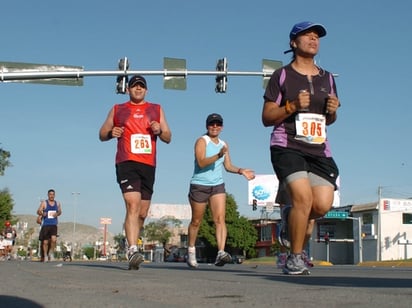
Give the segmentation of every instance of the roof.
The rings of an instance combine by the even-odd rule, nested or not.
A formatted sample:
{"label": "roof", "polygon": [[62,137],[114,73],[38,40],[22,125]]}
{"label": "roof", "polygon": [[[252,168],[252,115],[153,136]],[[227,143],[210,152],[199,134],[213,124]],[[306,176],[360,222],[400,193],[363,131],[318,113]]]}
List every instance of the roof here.
{"label": "roof", "polygon": [[376,201],[377,202],[365,203],[367,204],[352,205],[351,210],[352,214],[354,212],[360,212],[364,211],[377,210],[378,208],[378,202]]}

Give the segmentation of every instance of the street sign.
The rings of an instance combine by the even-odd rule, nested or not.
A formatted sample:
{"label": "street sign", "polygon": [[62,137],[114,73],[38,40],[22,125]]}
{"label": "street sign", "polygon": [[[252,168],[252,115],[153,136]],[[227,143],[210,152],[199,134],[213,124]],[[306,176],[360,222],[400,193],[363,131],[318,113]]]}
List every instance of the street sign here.
{"label": "street sign", "polygon": [[105,225],[110,224],[112,223],[112,219],[110,218],[100,218],[100,224],[101,224]]}
{"label": "street sign", "polygon": [[277,69],[282,67],[283,63],[280,61],[265,59],[263,59],[262,62],[263,82],[263,88],[266,88],[270,78],[273,72]]}
{"label": "street sign", "polygon": [[11,62],[0,62],[1,82],[17,82],[28,83],[49,84],[56,85],[79,86],[83,86],[83,79],[82,77],[83,67],[79,66],[60,65],[42,64]]}
{"label": "street sign", "polygon": [[166,73],[169,71],[180,71],[183,73],[187,72],[186,63],[186,59],[164,58],[164,89],[186,90],[186,75],[178,76],[171,76]]}
{"label": "street sign", "polygon": [[323,217],[325,218],[342,219],[346,219],[348,216],[348,212],[338,211],[330,211]]}

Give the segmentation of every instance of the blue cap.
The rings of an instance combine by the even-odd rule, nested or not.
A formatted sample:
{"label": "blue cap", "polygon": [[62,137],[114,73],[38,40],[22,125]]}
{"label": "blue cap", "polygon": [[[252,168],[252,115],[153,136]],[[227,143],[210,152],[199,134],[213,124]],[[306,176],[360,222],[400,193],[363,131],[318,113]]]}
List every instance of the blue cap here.
{"label": "blue cap", "polygon": [[321,37],[325,36],[327,32],[324,26],[320,24],[311,22],[309,21],[306,21],[295,24],[292,29],[289,36],[291,40],[295,39],[300,33],[313,28],[314,31]]}

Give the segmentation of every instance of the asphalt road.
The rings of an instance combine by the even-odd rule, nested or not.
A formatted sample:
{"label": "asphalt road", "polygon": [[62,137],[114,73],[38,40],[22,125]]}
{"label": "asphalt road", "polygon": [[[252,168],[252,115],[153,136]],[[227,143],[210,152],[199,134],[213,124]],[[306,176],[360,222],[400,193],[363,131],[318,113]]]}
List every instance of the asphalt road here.
{"label": "asphalt road", "polygon": [[412,267],[316,266],[312,269],[310,276],[291,276],[282,274],[272,265],[243,264],[239,265],[231,264],[219,267],[209,264],[201,264],[197,270],[190,269],[183,263],[144,263],[138,271],[128,271],[126,262],[55,262],[45,263],[26,261],[5,261],[0,263],[1,282],[0,287],[0,307],[148,307],[152,308],[163,307],[301,307],[380,307],[412,307]]}

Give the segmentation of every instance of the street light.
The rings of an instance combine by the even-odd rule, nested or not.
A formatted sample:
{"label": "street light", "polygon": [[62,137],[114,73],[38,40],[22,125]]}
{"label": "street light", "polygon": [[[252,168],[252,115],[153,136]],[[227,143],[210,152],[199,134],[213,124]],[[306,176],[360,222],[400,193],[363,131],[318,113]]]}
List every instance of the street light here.
{"label": "street light", "polygon": [[75,244],[75,238],[76,220],[76,214],[77,198],[79,194],[80,196],[80,192],[72,192],[73,198],[73,226],[72,243],[72,248],[73,258],[75,255],[75,250],[74,252],[75,247],[74,242]]}

